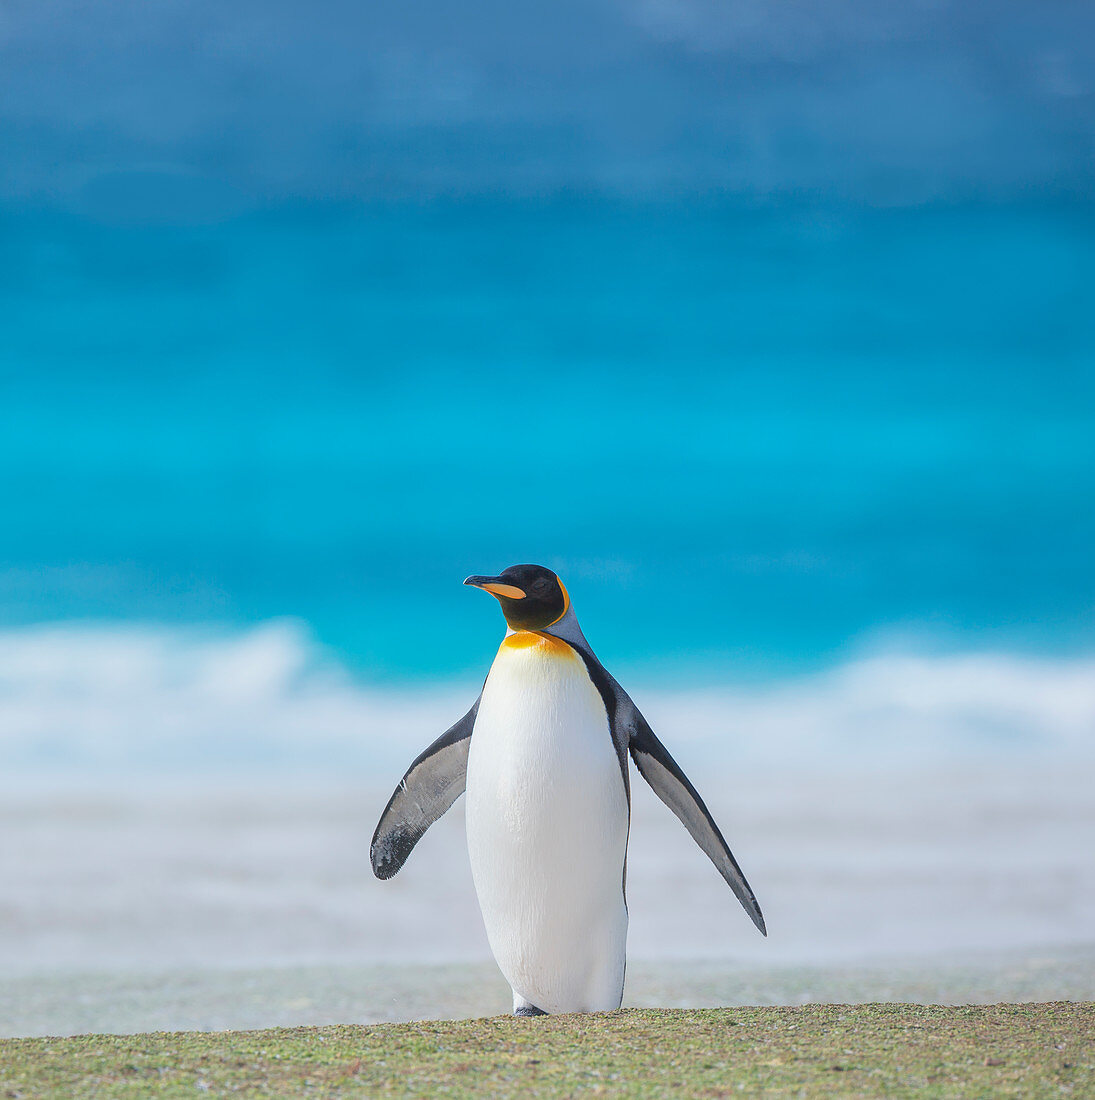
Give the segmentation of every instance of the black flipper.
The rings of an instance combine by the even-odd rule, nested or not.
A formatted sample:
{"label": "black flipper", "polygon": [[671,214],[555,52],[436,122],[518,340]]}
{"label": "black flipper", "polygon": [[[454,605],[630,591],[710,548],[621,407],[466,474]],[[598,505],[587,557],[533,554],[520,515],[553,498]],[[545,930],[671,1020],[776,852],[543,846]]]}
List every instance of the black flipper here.
{"label": "black flipper", "polygon": [[607,671],[594,654],[571,611],[547,632],[568,642],[584,660],[591,679],[601,695],[606,707],[614,741],[621,761],[625,790],[628,786],[626,752],[630,753],[640,773],[658,796],[676,815],[728,884],[760,932],[767,936],[764,919],[755,897],[734,857],[700,796],[656,735],[626,692]]}
{"label": "black flipper", "polygon": [[379,879],[389,879],[399,871],[415,846],[431,825],[447,811],[465,790],[467,762],[471,736],[480,702],[478,698],[471,710],[415,759],[387,804],[373,836],[370,852],[373,871]]}
{"label": "black flipper", "polygon": [[735,859],[702,799],[636,707],[632,704],[630,718],[630,753],[640,773],[658,796],[678,817],[698,845],[712,861],[762,935],[767,935],[762,913],[755,897]]}

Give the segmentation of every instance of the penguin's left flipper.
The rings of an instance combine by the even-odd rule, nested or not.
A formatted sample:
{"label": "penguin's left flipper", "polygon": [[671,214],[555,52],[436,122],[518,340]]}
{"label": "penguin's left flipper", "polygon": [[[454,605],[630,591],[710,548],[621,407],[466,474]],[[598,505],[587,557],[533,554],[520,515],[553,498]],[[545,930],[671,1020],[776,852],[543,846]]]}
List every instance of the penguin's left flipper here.
{"label": "penguin's left flipper", "polygon": [[431,825],[447,811],[464,791],[470,740],[480,702],[478,698],[470,711],[414,760],[386,806],[373,837],[370,850],[373,873],[380,879],[390,879],[399,871],[415,846]]}
{"label": "penguin's left flipper", "polygon": [[675,814],[685,826],[692,837],[714,864],[760,932],[766,936],[765,922],[757,900],[714,820],[698,793],[639,711],[632,704],[631,712],[627,717],[628,749],[640,773],[658,796]]}

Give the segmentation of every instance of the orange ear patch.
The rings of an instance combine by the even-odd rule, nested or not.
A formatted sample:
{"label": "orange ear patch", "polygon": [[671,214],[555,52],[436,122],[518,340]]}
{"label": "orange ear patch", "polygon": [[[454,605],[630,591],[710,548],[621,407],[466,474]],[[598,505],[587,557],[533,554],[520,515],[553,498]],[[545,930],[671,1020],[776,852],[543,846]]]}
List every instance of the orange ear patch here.
{"label": "orange ear patch", "polygon": [[502,583],[488,583],[481,586],[484,590],[496,595],[516,599],[522,599],[526,598],[526,592],[519,587]]}
{"label": "orange ear patch", "polygon": [[570,608],[571,604],[569,594],[561,579],[557,577],[557,582],[562,593],[564,602],[563,605],[563,610],[559,616],[547,625],[553,625],[561,620],[566,615]]}

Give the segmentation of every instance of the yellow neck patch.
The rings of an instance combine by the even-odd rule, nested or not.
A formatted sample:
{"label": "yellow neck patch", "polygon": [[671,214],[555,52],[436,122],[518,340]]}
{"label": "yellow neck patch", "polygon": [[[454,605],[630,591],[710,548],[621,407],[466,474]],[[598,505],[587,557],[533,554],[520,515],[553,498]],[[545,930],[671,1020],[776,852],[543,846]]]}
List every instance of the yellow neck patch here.
{"label": "yellow neck patch", "polygon": [[553,636],[530,631],[519,631],[509,635],[503,640],[501,648],[517,650],[540,648],[545,654],[550,652],[554,655],[562,655],[569,652],[571,648],[566,642]]}

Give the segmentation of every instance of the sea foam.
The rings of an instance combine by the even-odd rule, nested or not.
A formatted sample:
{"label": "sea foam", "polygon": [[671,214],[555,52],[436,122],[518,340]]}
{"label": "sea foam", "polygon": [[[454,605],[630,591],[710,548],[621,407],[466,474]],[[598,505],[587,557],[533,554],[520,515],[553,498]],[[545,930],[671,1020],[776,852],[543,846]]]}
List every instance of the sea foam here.
{"label": "sea foam", "polygon": [[[279,620],[240,630],[88,623],[43,625],[0,631],[0,773],[12,774],[183,771],[352,773],[384,781],[470,706],[482,681],[387,687],[363,683],[316,641],[302,622]],[[750,687],[670,689],[647,682],[625,684],[663,739],[711,766],[744,760],[817,766],[902,761],[928,764],[988,756],[1000,760],[1089,756],[1095,744],[1095,658],[1048,659],[987,652],[925,656],[890,652],[861,657],[823,672]]]}

